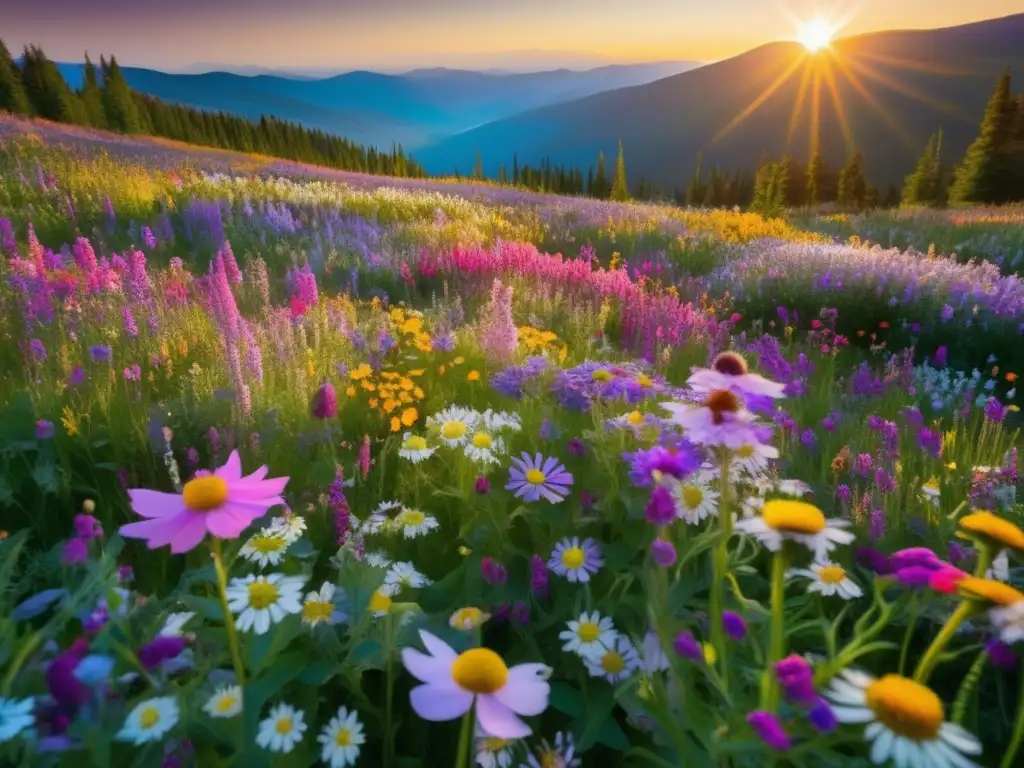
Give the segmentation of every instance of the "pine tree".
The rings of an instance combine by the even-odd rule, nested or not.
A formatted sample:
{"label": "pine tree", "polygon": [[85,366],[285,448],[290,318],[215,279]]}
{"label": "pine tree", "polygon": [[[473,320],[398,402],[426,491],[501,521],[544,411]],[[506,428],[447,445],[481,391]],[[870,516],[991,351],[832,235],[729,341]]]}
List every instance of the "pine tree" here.
{"label": "pine tree", "polygon": [[1012,144],[1014,125],[1014,103],[1011,93],[1011,69],[1006,68],[988,102],[977,139],[969,146],[962,163],[956,170],[953,183],[950,189],[950,202],[954,204],[975,203],[1000,203],[1009,201],[1013,190],[1012,169],[1007,166],[1007,152]]}
{"label": "pine tree", "polygon": [[868,188],[863,169],[863,158],[861,152],[856,151],[840,172],[838,183],[838,201],[840,205],[860,209],[865,206]]}
{"label": "pine tree", "polygon": [[484,180],[484,175],[482,158],[478,152],[474,150],[474,167],[472,176],[476,180]]}
{"label": "pine tree", "polygon": [[99,86],[96,69],[87,52],[85,53],[84,78],[81,96],[85,111],[85,115],[89,125],[101,128],[105,127],[106,123],[102,100],[102,94]]}
{"label": "pine tree", "polygon": [[[138,133],[140,129],[140,121],[136,105],[132,97],[132,93],[126,82],[115,57],[113,55],[108,63],[101,58],[101,64],[103,71],[103,82],[102,97],[106,122],[110,129],[126,133]],[[212,131],[205,131],[206,135],[212,139]]]}
{"label": "pine tree", "polygon": [[781,161],[783,171],[786,177],[786,198],[785,202],[787,207],[796,208],[803,207],[809,204],[807,187],[809,174],[794,158],[787,156]]}
{"label": "pine tree", "polygon": [[626,175],[626,171],[623,147],[621,139],[618,144],[618,152],[612,186],[610,196],[612,200],[621,202],[628,201],[630,198]]}
{"label": "pine tree", "polygon": [[609,190],[605,167],[605,159],[603,153],[599,151],[596,171],[590,193],[593,197],[600,198],[607,198]]}
{"label": "pine tree", "polygon": [[30,110],[30,105],[21,80],[21,72],[2,40],[0,40],[0,109],[17,114],[28,114]]}
{"label": "pine tree", "polygon": [[703,203],[705,192],[701,182],[702,156],[699,152],[697,158],[697,163],[692,178],[686,189],[685,200],[686,205],[690,207],[694,207]]}
{"label": "pine tree", "polygon": [[54,63],[47,58],[41,49],[35,46],[31,46],[24,49],[21,71],[24,90],[34,113],[40,117],[58,122],[71,123],[76,122],[75,108],[71,93],[66,82]]}
{"label": "pine tree", "polygon": [[811,206],[835,201],[837,196],[837,180],[833,171],[821,153],[820,148],[816,148],[807,171],[806,194],[807,203]]}
{"label": "pine tree", "polygon": [[751,205],[752,210],[766,217],[780,216],[784,211],[786,191],[786,169],[783,162],[772,162],[762,165],[757,174],[755,182],[753,198]]}
{"label": "pine tree", "polygon": [[942,130],[930,137],[925,149],[918,161],[913,173],[906,178],[902,195],[902,203],[906,205],[929,206],[940,206],[946,203],[946,191],[943,184],[943,175],[941,161]]}

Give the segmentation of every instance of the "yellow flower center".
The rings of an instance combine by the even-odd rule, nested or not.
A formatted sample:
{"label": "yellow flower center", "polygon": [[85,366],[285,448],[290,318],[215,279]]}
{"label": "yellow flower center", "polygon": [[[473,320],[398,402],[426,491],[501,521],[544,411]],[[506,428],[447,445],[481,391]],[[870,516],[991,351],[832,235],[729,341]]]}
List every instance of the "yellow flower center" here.
{"label": "yellow flower center", "polygon": [[845,571],[842,567],[834,565],[820,567],[818,574],[821,581],[827,584],[837,584],[842,582],[846,576]]}
{"label": "yellow flower center", "polygon": [[278,590],[275,585],[265,581],[257,581],[248,585],[249,605],[253,608],[258,610],[265,609],[277,601],[278,597]]}
{"label": "yellow flower center", "polygon": [[491,649],[475,648],[460,654],[454,662],[451,669],[452,678],[456,684],[465,690],[477,694],[490,694],[504,688],[508,675],[508,669],[501,657]]}
{"label": "yellow flower center", "polygon": [[229,694],[221,697],[216,706],[215,709],[218,713],[223,714],[228,712],[238,703],[238,697]]}
{"label": "yellow flower center", "polygon": [[487,737],[479,740],[479,748],[484,751],[495,753],[500,751],[507,747],[511,743],[510,740],[497,738],[498,737]]}
{"label": "yellow flower center", "polygon": [[707,643],[702,644],[702,650],[704,658],[706,664],[713,665],[717,662],[717,652],[713,644]]}
{"label": "yellow flower center", "polygon": [[546,480],[546,476],[544,472],[538,469],[530,469],[525,474],[525,480],[529,483],[535,485],[542,485]]}
{"label": "yellow flower center", "polygon": [[598,369],[593,372],[591,377],[593,381],[607,382],[611,380],[614,376],[608,370],[601,368],[603,369]]}
{"label": "yellow flower center", "polygon": [[569,547],[564,550],[561,557],[562,563],[565,567],[571,570],[577,569],[583,565],[585,559],[585,555],[582,549],[578,547]]}
{"label": "yellow flower center", "polygon": [[419,510],[409,509],[405,509],[396,517],[396,523],[401,526],[417,527],[421,525],[425,522],[425,514]]}
{"label": "yellow flower center", "polygon": [[959,523],[961,528],[969,533],[980,535],[1017,550],[1024,550],[1024,532],[1015,524],[988,511],[979,510],[971,513],[962,518]]}
{"label": "yellow flower center", "polygon": [[600,635],[600,629],[598,624],[591,622],[581,622],[577,631],[578,636],[581,641],[587,643],[591,643],[597,640]]}
{"label": "yellow flower center", "polygon": [[472,444],[478,448],[490,448],[492,444],[492,438],[489,434],[482,432],[477,432],[472,439]]}
{"label": "yellow flower center", "polygon": [[302,613],[303,619],[311,623],[316,623],[322,621],[328,621],[332,615],[334,606],[331,603],[319,601],[307,601],[303,604]]}
{"label": "yellow flower center", "polygon": [[427,440],[421,436],[412,436],[403,443],[403,448],[408,450],[419,451],[425,450],[427,447]]}
{"label": "yellow flower center", "polygon": [[643,374],[639,374],[636,379],[636,383],[640,386],[644,388],[650,388],[653,384],[653,380],[647,376]]}
{"label": "yellow flower center", "polygon": [[340,728],[337,732],[335,738],[335,742],[337,746],[342,747],[348,746],[351,742],[351,732],[346,728]]}
{"label": "yellow flower center", "polygon": [[693,486],[688,486],[683,489],[682,498],[685,505],[690,509],[694,509],[700,506],[704,498],[704,493],[700,488]]}
{"label": "yellow flower center", "polygon": [[283,717],[277,720],[275,727],[276,732],[283,735],[289,734],[292,730],[293,724],[293,719],[290,717]]}
{"label": "yellow flower center", "polygon": [[155,726],[160,721],[160,715],[158,709],[153,706],[146,706],[141,712],[139,718],[139,725],[141,730],[147,730]]}
{"label": "yellow flower center", "polygon": [[747,458],[751,457],[754,453],[754,447],[748,444],[743,444],[737,451],[737,455],[742,458]]}
{"label": "yellow flower center", "polygon": [[222,479],[215,476],[205,476],[207,477],[196,478],[186,483],[183,489],[182,496],[185,506],[192,511],[203,512],[215,510],[221,507],[226,501],[228,497],[228,484]]}
{"label": "yellow flower center", "polygon": [[286,543],[282,537],[270,535],[257,535],[250,540],[249,545],[258,552],[263,554],[267,554],[281,551],[286,547]]}
{"label": "yellow flower center", "polygon": [[540,768],[562,768],[564,762],[560,754],[553,749],[547,748],[539,757]]}
{"label": "yellow flower center", "polygon": [[369,609],[378,613],[385,613],[389,612],[392,604],[391,598],[387,595],[378,590],[373,593],[373,594],[369,602]]}
{"label": "yellow flower center", "polygon": [[627,419],[628,423],[635,426],[641,424],[643,421],[643,414],[640,412],[635,410],[629,414],[628,413]]}
{"label": "yellow flower center", "polygon": [[869,685],[866,691],[866,703],[878,720],[895,733],[915,741],[930,741],[936,738],[944,720],[943,706],[938,696],[927,687],[902,676],[891,674],[883,677]]}
{"label": "yellow flower center", "polygon": [[613,650],[609,650],[601,657],[601,664],[602,668],[606,673],[614,675],[621,673],[625,669],[626,665],[624,660],[621,654]]}
{"label": "yellow flower center", "polygon": [[458,610],[455,614],[452,620],[453,625],[460,628],[474,628],[480,625],[484,620],[484,614],[479,608],[473,607],[467,607]]}
{"label": "yellow flower center", "polygon": [[445,422],[441,429],[441,434],[445,439],[454,440],[459,439],[465,435],[468,428],[463,422],[457,421]]}
{"label": "yellow flower center", "polygon": [[1024,599],[1024,593],[1008,585],[993,579],[970,577],[962,578],[957,584],[962,594],[969,599],[988,602],[1001,606],[1008,606]]}
{"label": "yellow flower center", "polygon": [[789,500],[771,500],[766,502],[762,510],[762,519],[773,530],[803,534],[813,534],[821,532],[827,525],[824,515],[817,507],[805,502]]}

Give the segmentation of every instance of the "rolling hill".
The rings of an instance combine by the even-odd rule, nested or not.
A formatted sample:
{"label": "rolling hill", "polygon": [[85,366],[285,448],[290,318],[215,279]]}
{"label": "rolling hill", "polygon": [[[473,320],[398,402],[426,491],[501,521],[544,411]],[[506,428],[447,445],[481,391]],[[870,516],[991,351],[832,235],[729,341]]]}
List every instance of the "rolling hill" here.
{"label": "rolling hill", "polygon": [[[388,75],[360,70],[320,80],[273,75],[246,76],[222,72],[193,75],[168,73],[127,67],[122,70],[130,87],[168,101],[209,109],[218,109],[256,119],[265,113],[338,134],[360,144],[389,148],[394,141],[411,150],[432,141],[534,108],[583,97],[605,90],[649,82],[699,66],[692,62],[663,62],[644,64],[612,65],[584,71],[561,70],[507,75],[447,69],[416,70],[402,75]],[[61,69],[71,86],[77,86],[82,80],[82,65],[62,64]]]}
{"label": "rolling hill", "polygon": [[[475,150],[481,154],[487,173],[494,174],[502,162],[509,168],[515,151],[520,162],[535,163],[547,156],[553,163],[592,166],[600,149],[612,160],[619,139],[624,145],[630,180],[643,177],[666,188],[684,185],[693,172],[698,153],[702,153],[704,168],[754,168],[764,157],[778,157],[787,152],[805,162],[815,134],[819,136],[823,153],[834,163],[842,163],[851,144],[863,150],[868,178],[874,184],[898,183],[909,173],[932,131],[944,128],[944,159],[957,162],[977,131],[986,103],[1003,68],[1010,65],[1024,77],[1024,14],[938,30],[881,32],[838,40],[826,51],[813,56],[796,43],[770,43],[733,58],[647,84],[618,89],[520,114],[445,139],[417,152],[416,158],[432,173],[471,168]],[[818,113],[818,131],[813,130],[813,113]]]}

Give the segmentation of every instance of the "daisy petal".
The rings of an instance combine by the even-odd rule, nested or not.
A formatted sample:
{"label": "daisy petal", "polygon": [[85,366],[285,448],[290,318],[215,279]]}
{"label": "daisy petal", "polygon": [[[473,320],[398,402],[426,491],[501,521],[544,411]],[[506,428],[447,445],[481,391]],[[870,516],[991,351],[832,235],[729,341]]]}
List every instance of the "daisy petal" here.
{"label": "daisy petal", "polygon": [[402,661],[407,670],[417,679],[424,683],[444,683],[450,681],[450,664],[443,661],[438,661],[435,657],[422,653],[414,648],[403,648],[401,652]]}
{"label": "daisy petal", "polygon": [[424,720],[439,722],[455,719],[466,713],[473,704],[473,694],[463,690],[453,684],[447,685],[428,683],[413,688],[410,693],[410,702],[413,709]]}
{"label": "daisy petal", "polygon": [[142,517],[149,518],[162,518],[174,515],[184,510],[184,504],[180,495],[160,492],[146,489],[129,489],[128,492],[133,510]]}
{"label": "daisy petal", "polygon": [[531,729],[517,717],[515,713],[495,696],[486,694],[478,696],[476,711],[478,722],[485,731],[495,737],[506,739],[524,738],[532,733]]}
{"label": "daisy petal", "polygon": [[549,670],[544,664],[521,664],[510,668],[506,685],[492,695],[515,713],[526,716],[538,715],[547,708],[550,691],[550,685],[546,680]]}

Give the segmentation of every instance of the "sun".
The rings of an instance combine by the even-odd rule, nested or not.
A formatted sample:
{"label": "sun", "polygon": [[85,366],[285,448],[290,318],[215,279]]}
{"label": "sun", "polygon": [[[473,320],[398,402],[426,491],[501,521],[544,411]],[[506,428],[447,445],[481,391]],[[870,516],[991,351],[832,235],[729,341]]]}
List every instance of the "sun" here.
{"label": "sun", "polygon": [[810,52],[816,52],[828,47],[836,31],[835,26],[821,18],[815,18],[799,26],[797,40]]}

